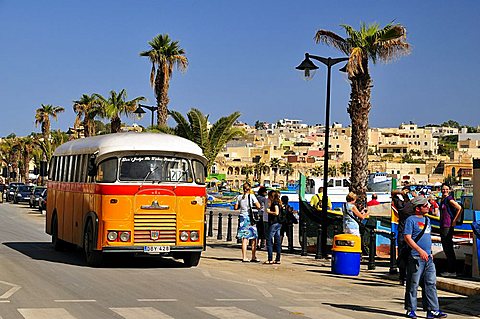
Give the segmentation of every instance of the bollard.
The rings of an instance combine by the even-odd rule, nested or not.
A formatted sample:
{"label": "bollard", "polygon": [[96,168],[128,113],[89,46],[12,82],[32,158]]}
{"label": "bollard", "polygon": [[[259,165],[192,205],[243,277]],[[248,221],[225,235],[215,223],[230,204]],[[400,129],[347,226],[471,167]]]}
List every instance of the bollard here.
{"label": "bollard", "polygon": [[213,237],[213,211],[210,211],[209,215],[209,219],[208,234],[209,237]]}
{"label": "bollard", "polygon": [[222,213],[219,213],[218,216],[218,230],[217,239],[220,240],[223,238],[222,233],[223,229],[222,231]]}
{"label": "bollard", "polygon": [[294,227],[292,223],[290,226],[289,224],[287,229],[288,243],[288,249],[289,253],[293,253],[294,252],[293,243],[293,235]]}
{"label": "bollard", "polygon": [[306,234],[307,224],[305,220],[305,219],[304,215],[303,218],[301,220],[302,241],[301,254],[301,256],[306,256],[307,254],[307,238]]}
{"label": "bollard", "polygon": [[389,274],[396,274],[398,273],[396,263],[396,249],[395,234],[396,233],[392,232],[390,234],[390,265]]}
{"label": "bollard", "polygon": [[370,234],[369,253],[368,266],[368,270],[375,270],[376,266],[375,265],[376,245],[375,241],[376,239],[375,229],[371,228],[370,230]]}
{"label": "bollard", "polygon": [[322,225],[320,224],[318,224],[317,232],[317,236],[316,249],[315,259],[320,259],[322,256]]}
{"label": "bollard", "polygon": [[232,241],[232,214],[230,213],[229,212],[228,217],[227,230],[227,234],[226,241]]}

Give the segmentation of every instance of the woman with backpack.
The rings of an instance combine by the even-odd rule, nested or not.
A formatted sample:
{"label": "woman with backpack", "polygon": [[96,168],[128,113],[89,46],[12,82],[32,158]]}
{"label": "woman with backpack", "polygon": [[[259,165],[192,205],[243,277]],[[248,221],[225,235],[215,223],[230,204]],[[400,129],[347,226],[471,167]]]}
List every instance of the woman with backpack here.
{"label": "woman with backpack", "polygon": [[449,185],[444,183],[441,187],[442,198],[439,206],[440,214],[440,233],[443,250],[447,259],[447,271],[439,274],[444,277],[456,277],[456,258],[453,243],[454,228],[459,220],[462,208],[461,207],[450,193],[451,190]]}

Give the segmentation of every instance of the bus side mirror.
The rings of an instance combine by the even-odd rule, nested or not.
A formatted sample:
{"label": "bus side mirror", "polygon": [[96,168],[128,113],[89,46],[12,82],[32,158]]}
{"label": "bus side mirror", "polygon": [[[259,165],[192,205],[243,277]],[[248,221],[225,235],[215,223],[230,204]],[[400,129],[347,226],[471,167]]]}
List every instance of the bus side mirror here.
{"label": "bus side mirror", "polygon": [[88,176],[96,176],[97,172],[97,168],[95,164],[95,157],[93,156],[91,157],[90,157],[88,162],[87,171]]}

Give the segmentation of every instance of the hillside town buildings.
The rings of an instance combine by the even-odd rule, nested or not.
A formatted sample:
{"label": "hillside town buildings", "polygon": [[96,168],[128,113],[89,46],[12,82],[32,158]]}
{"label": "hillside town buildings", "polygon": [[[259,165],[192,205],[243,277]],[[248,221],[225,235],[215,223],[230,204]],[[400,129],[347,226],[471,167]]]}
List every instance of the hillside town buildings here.
{"label": "hillside town buildings", "polygon": [[[243,124],[238,124],[245,128],[247,136],[229,142],[219,154],[212,171],[233,187],[237,187],[246,180],[270,185],[275,184],[282,187],[297,180],[300,173],[308,176],[323,175],[323,165],[325,133],[325,127],[321,125],[306,125],[300,120],[283,119],[274,124],[263,123],[259,129]],[[422,184],[442,182],[447,178],[453,178],[465,183],[471,180],[473,157],[480,157],[480,133],[467,133],[456,128],[431,126],[421,127],[413,123],[403,123],[396,128],[370,128],[368,133],[369,143],[369,172],[385,172],[394,176],[403,183]],[[351,128],[335,122],[330,129],[329,162],[329,176],[348,176],[351,159]],[[451,154],[441,155],[439,151],[439,139],[446,136],[458,136],[457,148]]]}

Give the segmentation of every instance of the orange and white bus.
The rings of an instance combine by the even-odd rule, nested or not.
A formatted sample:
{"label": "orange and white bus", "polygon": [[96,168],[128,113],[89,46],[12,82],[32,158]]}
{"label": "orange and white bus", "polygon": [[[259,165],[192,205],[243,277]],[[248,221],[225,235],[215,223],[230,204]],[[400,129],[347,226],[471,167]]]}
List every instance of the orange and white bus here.
{"label": "orange and white bus", "polygon": [[116,133],[73,140],[59,146],[55,151],[50,163],[46,220],[46,232],[52,236],[52,244],[56,250],[64,249],[72,244],[82,248],[88,265],[99,267],[105,254],[116,253],[129,253],[167,255],[183,260],[187,266],[196,266],[199,262],[204,243],[204,215],[206,207],[205,165],[207,161],[198,145],[181,137],[158,133]]}

